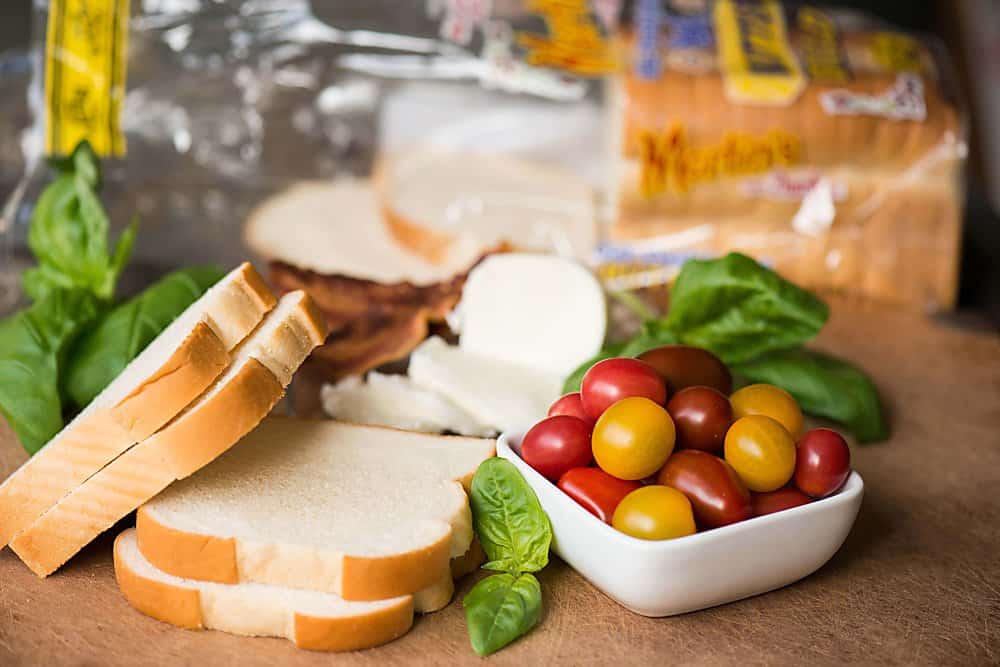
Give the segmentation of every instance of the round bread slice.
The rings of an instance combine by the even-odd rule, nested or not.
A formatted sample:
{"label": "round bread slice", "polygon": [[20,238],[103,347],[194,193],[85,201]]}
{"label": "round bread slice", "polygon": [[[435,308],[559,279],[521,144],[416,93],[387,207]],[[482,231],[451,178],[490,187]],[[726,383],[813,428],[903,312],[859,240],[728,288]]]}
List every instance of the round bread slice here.
{"label": "round bread slice", "polygon": [[102,532],[176,480],[189,476],[224,452],[258,424],[281,398],[295,370],[326,335],[325,323],[307,295],[302,292],[293,292],[284,296],[258,327],[235,351],[232,365],[216,382],[160,431],[127,451],[67,495],[15,538],[10,546],[37,575],[48,576]]}
{"label": "round bread slice", "polygon": [[506,242],[516,249],[549,252],[586,260],[596,244],[596,210],[594,193],[588,185],[574,175],[554,167],[495,154],[467,154],[444,151],[418,150],[394,155],[381,161],[376,170],[376,185],[384,218],[393,236],[415,254],[434,264],[444,264],[458,251],[474,254]]}
{"label": "round bread slice", "polygon": [[345,651],[369,648],[394,640],[407,632],[413,623],[414,601],[410,595],[370,602],[348,602],[332,594],[257,584],[228,585],[190,580],[169,575],[157,569],[144,558],[138,547],[134,530],[129,529],[117,537],[114,548],[115,573],[120,590],[131,605],[146,615],[187,629],[214,629],[241,635],[285,637],[304,650]]}
{"label": "round bread slice", "polygon": [[277,301],[260,276],[249,263],[244,263],[222,279],[187,309],[139,354],[105,390],[41,450],[0,486],[0,548],[76,487],[130,447],[151,435],[175,416],[210,385],[230,363],[230,352],[254,329]]}
{"label": "round bread slice", "polygon": [[471,515],[465,490],[480,463],[495,454],[494,440],[423,434],[373,426],[272,417],[265,421],[236,448],[189,479],[178,482],[139,509],[136,532],[143,555],[159,569],[175,576],[222,583],[254,582],[329,592],[349,600],[377,600],[413,593],[436,583],[452,559],[467,553],[472,539]]}
{"label": "round bread slice", "polygon": [[320,274],[341,276],[383,284],[409,283],[416,286],[427,286],[448,281],[465,272],[479,257],[478,247],[453,247],[451,252],[443,253],[432,263],[414,256],[399,245],[385,229],[372,185],[360,180],[344,180],[336,182],[302,182],[269,199],[251,213],[244,230],[245,243],[259,256]]}

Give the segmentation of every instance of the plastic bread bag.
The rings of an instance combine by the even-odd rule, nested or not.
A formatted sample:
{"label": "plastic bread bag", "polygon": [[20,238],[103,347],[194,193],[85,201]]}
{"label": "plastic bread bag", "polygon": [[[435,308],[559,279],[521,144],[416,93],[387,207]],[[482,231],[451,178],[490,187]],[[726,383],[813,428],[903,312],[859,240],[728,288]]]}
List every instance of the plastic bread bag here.
{"label": "plastic bread bag", "polygon": [[690,256],[712,256],[735,250],[751,254],[803,286],[860,294],[928,309],[950,308],[956,296],[962,213],[965,127],[944,60],[923,36],[905,34],[859,14],[809,5],[774,1],[637,0],[629,25],[618,34],[626,66],[613,81],[609,100],[612,174],[608,190],[614,218],[600,255],[608,281],[622,288],[655,285],[670,279],[678,264]]}

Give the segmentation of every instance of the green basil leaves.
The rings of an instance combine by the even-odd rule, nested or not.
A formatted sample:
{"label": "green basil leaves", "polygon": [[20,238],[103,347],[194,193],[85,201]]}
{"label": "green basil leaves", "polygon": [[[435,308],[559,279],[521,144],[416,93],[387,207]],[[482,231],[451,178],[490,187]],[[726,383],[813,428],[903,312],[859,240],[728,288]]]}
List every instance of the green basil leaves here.
{"label": "green basil leaves", "polygon": [[471,643],[476,653],[481,656],[489,655],[530,631],[541,619],[541,590],[539,582],[532,574],[526,573],[518,575],[503,573],[487,577],[478,582],[465,598],[463,604],[465,608]]}
{"label": "green basil leaves", "polygon": [[464,603],[471,642],[476,653],[482,656],[492,653],[531,630],[539,621],[541,613],[541,590],[538,581],[530,573],[539,571],[547,565],[552,533],[549,521],[532,489],[510,462],[496,457],[482,463],[475,474],[471,487],[470,500],[475,531],[489,559],[483,567],[502,572],[482,579],[465,598]]}

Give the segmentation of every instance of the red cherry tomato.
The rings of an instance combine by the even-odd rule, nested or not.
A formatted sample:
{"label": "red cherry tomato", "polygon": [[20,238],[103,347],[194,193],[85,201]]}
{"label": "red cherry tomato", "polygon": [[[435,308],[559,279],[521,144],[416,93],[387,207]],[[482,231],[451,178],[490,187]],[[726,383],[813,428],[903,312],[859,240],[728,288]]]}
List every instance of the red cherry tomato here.
{"label": "red cherry tomato", "polygon": [[732,380],[730,372],[724,363],[714,355],[706,350],[700,348],[682,345],[668,345],[648,350],[637,357],[652,366],[664,379],[670,391],[675,392],[690,386],[709,386],[728,396],[732,388]]}
{"label": "red cherry tomato", "polygon": [[673,454],[658,474],[657,483],[680,490],[691,502],[697,523],[702,527],[712,528],[730,524],[750,518],[751,514],[750,494],[732,467],[722,459],[700,450],[682,450]]}
{"label": "red cherry tomato", "polygon": [[666,402],[667,393],[665,384],[657,372],[650,366],[638,360],[629,358],[611,358],[599,362],[590,368],[583,378],[581,388],[581,398],[584,409],[594,420],[598,419],[608,407],[622,399],[630,397],[645,397],[660,405]]}
{"label": "red cherry tomato", "polygon": [[523,460],[546,478],[555,481],[571,468],[588,466],[593,459],[590,439],[591,429],[586,423],[577,418],[566,415],[558,415],[544,419],[531,428],[525,435],[522,442],[521,453]]}
{"label": "red cherry tomato", "polygon": [[770,514],[810,503],[813,500],[794,487],[788,486],[775,491],[751,494],[752,515],[755,517]]}
{"label": "red cherry tomato", "polygon": [[727,397],[715,389],[705,386],[691,386],[683,389],[673,395],[667,405],[667,409],[674,421],[676,427],[678,448],[703,450],[715,454],[722,454],[726,434],[733,420],[732,408]]}
{"label": "red cherry tomato", "polygon": [[569,470],[560,477],[557,486],[585,509],[610,526],[614,512],[622,498],[642,486],[641,482],[621,480],[598,468],[582,467]]}
{"label": "red cherry tomato", "polygon": [[575,417],[585,421],[592,429],[596,420],[588,415],[583,406],[580,392],[573,392],[564,395],[555,401],[548,410],[548,416],[567,415]]}
{"label": "red cherry tomato", "polygon": [[827,429],[815,429],[804,434],[797,445],[795,470],[793,479],[796,487],[804,493],[815,498],[821,498],[830,495],[843,485],[850,473],[850,450],[844,438],[837,432]]}

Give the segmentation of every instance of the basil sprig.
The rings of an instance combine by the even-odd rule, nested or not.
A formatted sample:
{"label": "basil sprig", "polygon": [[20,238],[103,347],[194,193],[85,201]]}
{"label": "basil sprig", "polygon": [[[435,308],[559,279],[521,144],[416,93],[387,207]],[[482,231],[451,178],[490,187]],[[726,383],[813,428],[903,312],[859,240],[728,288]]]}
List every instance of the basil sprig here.
{"label": "basil sprig", "polygon": [[0,321],[0,412],[9,423],[28,453],[35,453],[63,427],[70,404],[82,409],[97,394],[174,319],[222,275],[215,269],[191,269],[174,273],[125,304],[115,307],[114,298],[118,278],[130,255],[135,236],[135,221],[122,233],[112,251],[109,241],[109,221],[97,193],[101,180],[98,160],[88,143],[82,141],[69,157],[51,161],[56,177],[41,193],[30,223],[28,244],[39,264],[23,273],[22,284],[33,305]]}
{"label": "basil sprig", "polygon": [[470,499],[475,531],[489,559],[483,568],[500,571],[479,581],[463,601],[471,643],[476,653],[481,656],[489,655],[530,631],[540,621],[542,600],[540,584],[531,573],[539,571],[547,565],[552,533],[549,521],[532,489],[510,461],[492,457],[480,465],[472,481]]}
{"label": "basil sprig", "polygon": [[563,392],[578,391],[584,373],[595,361],[612,356],[636,356],[657,346],[680,343],[707,349],[729,365],[736,374],[751,382],[767,382],[788,390],[806,412],[842,423],[862,442],[882,440],[889,436],[881,404],[873,382],[862,371],[846,361],[801,347],[817,335],[828,318],[829,307],[813,294],[796,286],[745,255],[733,253],[715,260],[689,260],[683,266],[671,291],[669,311],[665,318],[645,321],[639,334],[629,341],[605,348],[599,356],[585,363],[566,379]]}

